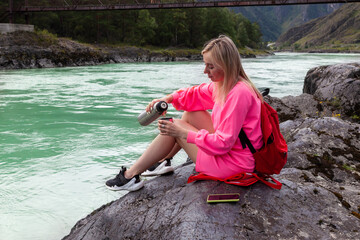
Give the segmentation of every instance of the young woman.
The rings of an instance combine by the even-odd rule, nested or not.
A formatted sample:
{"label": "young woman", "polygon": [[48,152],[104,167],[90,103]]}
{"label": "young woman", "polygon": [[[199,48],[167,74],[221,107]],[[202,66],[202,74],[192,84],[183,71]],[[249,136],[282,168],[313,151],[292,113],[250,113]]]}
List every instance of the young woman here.
{"label": "young woman", "polygon": [[[115,178],[107,181],[106,186],[113,190],[125,190],[134,191],[140,189],[145,184],[140,180],[139,175],[161,159],[165,158],[179,146],[184,149],[190,158],[196,165],[195,170],[217,178],[226,178],[241,172],[253,172],[255,164],[252,154],[248,148],[243,149],[238,136],[242,127],[256,150],[262,147],[262,134],[260,124],[260,116],[262,96],[247,76],[242,66],[238,50],[233,42],[229,37],[222,35],[207,43],[202,52],[205,65],[204,73],[208,75],[210,82],[177,91],[160,99],[155,99],[145,108],[149,112],[156,102],[163,101],[170,103],[178,110],[185,110],[181,119],[176,119],[172,122],[163,120],[158,120],[158,126],[160,133],[149,146],[139,159],[127,170],[123,167]],[[206,111],[212,109],[212,114]]]}

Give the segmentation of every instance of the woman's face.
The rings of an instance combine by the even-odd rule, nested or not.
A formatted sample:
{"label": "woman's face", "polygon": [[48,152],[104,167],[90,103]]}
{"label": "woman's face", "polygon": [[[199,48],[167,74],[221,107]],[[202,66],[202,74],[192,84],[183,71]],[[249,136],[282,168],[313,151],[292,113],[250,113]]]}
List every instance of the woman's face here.
{"label": "woman's face", "polygon": [[215,82],[219,82],[224,80],[224,71],[221,69],[215,66],[211,57],[211,55],[208,51],[203,54],[203,58],[205,65],[204,73],[207,74],[211,81]]}

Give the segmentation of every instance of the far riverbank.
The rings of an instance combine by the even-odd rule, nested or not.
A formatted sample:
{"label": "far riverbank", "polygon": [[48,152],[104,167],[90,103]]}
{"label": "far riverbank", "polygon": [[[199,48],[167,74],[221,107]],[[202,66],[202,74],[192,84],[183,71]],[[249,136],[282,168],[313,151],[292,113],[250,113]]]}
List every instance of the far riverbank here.
{"label": "far riverbank", "polygon": [[341,49],[329,48],[323,48],[325,49],[319,48],[315,48],[304,50],[297,50],[288,48],[288,49],[277,50],[273,50],[273,53],[280,52],[285,52],[304,53],[337,53],[360,54],[360,49],[357,49],[348,47],[348,48]]}
{"label": "far riverbank", "polygon": [[[75,66],[87,66],[112,63],[149,62],[189,61],[197,61],[202,60],[201,49],[183,49],[173,48],[163,49],[143,48],[131,46],[94,45],[82,43],[64,38],[59,38],[45,31],[39,32],[23,32],[19,31],[5,34],[0,34],[0,69],[16,69],[45,68]],[[272,55],[272,51],[262,50],[256,50],[248,48],[238,49],[243,58],[254,58],[261,55]]]}

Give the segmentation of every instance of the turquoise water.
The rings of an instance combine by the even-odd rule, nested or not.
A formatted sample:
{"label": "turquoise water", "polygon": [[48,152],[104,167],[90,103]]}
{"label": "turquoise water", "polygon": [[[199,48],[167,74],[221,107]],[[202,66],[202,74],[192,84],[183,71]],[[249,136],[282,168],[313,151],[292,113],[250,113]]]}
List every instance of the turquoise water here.
{"label": "turquoise water", "polygon": [[[125,192],[111,192],[104,187],[104,182],[117,173],[121,165],[129,166],[135,161],[158,132],[154,123],[144,128],[138,124],[136,118],[150,100],[160,97],[180,88],[209,81],[203,73],[203,62],[173,62],[171,63],[146,63],[114,64],[86,67],[0,71],[0,194],[0,240],[47,239],[60,239],[69,233],[72,226],[80,219],[101,206],[122,196]],[[244,69],[258,87],[271,87],[271,96],[301,95],[304,77],[310,68],[322,65],[360,61],[360,55],[352,54],[307,54],[279,53],[274,56],[262,57],[254,59],[243,59]],[[186,154],[181,152],[174,159],[174,166],[186,161]],[[171,106],[168,115],[178,118],[178,114]]]}

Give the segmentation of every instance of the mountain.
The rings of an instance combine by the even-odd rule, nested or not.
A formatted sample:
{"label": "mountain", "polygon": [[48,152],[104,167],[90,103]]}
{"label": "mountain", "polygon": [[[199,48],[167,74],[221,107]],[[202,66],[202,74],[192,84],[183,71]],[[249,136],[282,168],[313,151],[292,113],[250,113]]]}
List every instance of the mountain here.
{"label": "mountain", "polygon": [[297,50],[313,48],[334,49],[344,48],[345,45],[350,46],[352,45],[356,49],[360,50],[360,3],[353,3],[349,4],[345,4],[340,8],[331,14],[327,16],[315,19],[300,26],[289,29],[288,31],[281,35],[277,41],[277,46],[283,47],[292,46]]}
{"label": "mountain", "polygon": [[274,41],[283,33],[289,29],[307,22],[313,19],[320,17],[325,16],[333,12],[341,6],[341,4],[309,4],[305,5],[287,5],[277,6],[241,7],[237,7],[231,8],[235,13],[240,13],[252,22],[257,22],[260,26],[264,41]]}

